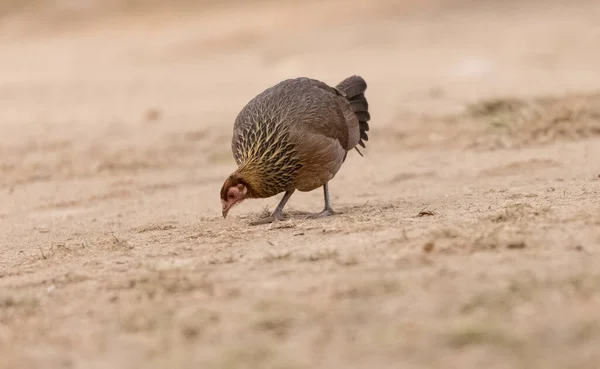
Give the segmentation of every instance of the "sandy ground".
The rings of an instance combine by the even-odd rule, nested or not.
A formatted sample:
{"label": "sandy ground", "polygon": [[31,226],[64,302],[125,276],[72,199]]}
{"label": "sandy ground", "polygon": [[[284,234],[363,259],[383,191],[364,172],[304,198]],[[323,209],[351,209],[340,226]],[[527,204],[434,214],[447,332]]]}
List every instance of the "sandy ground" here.
{"label": "sandy ground", "polygon": [[[325,1],[210,5],[134,12],[130,9],[101,13],[93,8],[64,16],[64,11],[4,12],[0,24],[0,368],[561,368],[596,368],[600,360],[600,53],[600,6],[593,2],[467,2]],[[287,208],[289,219],[278,224],[252,227],[247,224],[275,206],[280,198],[248,201],[234,209],[225,221],[220,214],[219,188],[235,166],[229,146],[233,120],[243,105],[258,92],[287,77],[309,76],[334,84],[352,73],[366,78],[372,115],[370,140],[363,159],[353,152],[331,185],[334,208],[344,214],[326,219],[305,221],[304,214],[322,209],[322,191],[294,194]]]}

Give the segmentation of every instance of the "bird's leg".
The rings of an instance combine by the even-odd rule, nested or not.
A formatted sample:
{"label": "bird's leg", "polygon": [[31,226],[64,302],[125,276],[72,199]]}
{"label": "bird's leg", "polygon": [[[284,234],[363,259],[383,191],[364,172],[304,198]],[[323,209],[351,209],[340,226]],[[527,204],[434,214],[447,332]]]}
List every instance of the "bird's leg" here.
{"label": "bird's leg", "polygon": [[283,219],[282,211],[286,204],[289,199],[295,190],[294,189],[286,191],[283,197],[272,214],[268,217],[250,223],[250,225],[256,225],[272,223],[276,221],[279,221]]}
{"label": "bird's leg", "polygon": [[324,192],[324,209],[322,212],[310,215],[308,218],[318,218],[325,217],[337,214],[332,208],[331,205],[329,193],[328,188],[328,183],[327,183],[323,186]]}

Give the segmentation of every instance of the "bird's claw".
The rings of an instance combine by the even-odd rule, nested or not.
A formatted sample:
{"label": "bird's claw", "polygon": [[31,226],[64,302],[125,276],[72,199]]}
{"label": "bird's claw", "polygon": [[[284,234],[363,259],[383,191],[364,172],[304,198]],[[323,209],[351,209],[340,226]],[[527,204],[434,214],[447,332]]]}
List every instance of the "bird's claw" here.
{"label": "bird's claw", "polygon": [[315,219],[322,218],[338,214],[337,212],[330,208],[327,208],[322,211],[322,212],[309,215],[308,217],[307,215],[307,219]]}
{"label": "bird's claw", "polygon": [[258,225],[268,224],[283,220],[284,218],[282,214],[280,213],[273,213],[273,214],[265,218],[260,219],[249,223],[251,226]]}

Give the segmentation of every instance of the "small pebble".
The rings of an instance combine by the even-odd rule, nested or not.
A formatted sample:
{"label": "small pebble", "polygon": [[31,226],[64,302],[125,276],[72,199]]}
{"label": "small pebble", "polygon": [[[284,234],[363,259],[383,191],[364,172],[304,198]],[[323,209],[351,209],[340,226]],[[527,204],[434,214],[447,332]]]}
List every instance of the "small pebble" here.
{"label": "small pebble", "polygon": [[433,241],[429,241],[423,245],[423,252],[427,253],[431,253],[435,247],[435,243]]}

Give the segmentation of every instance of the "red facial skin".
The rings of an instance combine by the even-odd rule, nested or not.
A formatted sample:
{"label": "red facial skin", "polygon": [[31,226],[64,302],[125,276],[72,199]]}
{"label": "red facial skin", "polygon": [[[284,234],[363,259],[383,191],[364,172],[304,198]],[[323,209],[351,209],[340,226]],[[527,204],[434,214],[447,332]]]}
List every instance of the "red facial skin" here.
{"label": "red facial skin", "polygon": [[221,197],[222,207],[222,214],[225,219],[229,211],[233,206],[242,202],[246,197],[247,193],[247,189],[245,185],[241,183],[234,185],[228,185],[227,182],[224,186]]}

